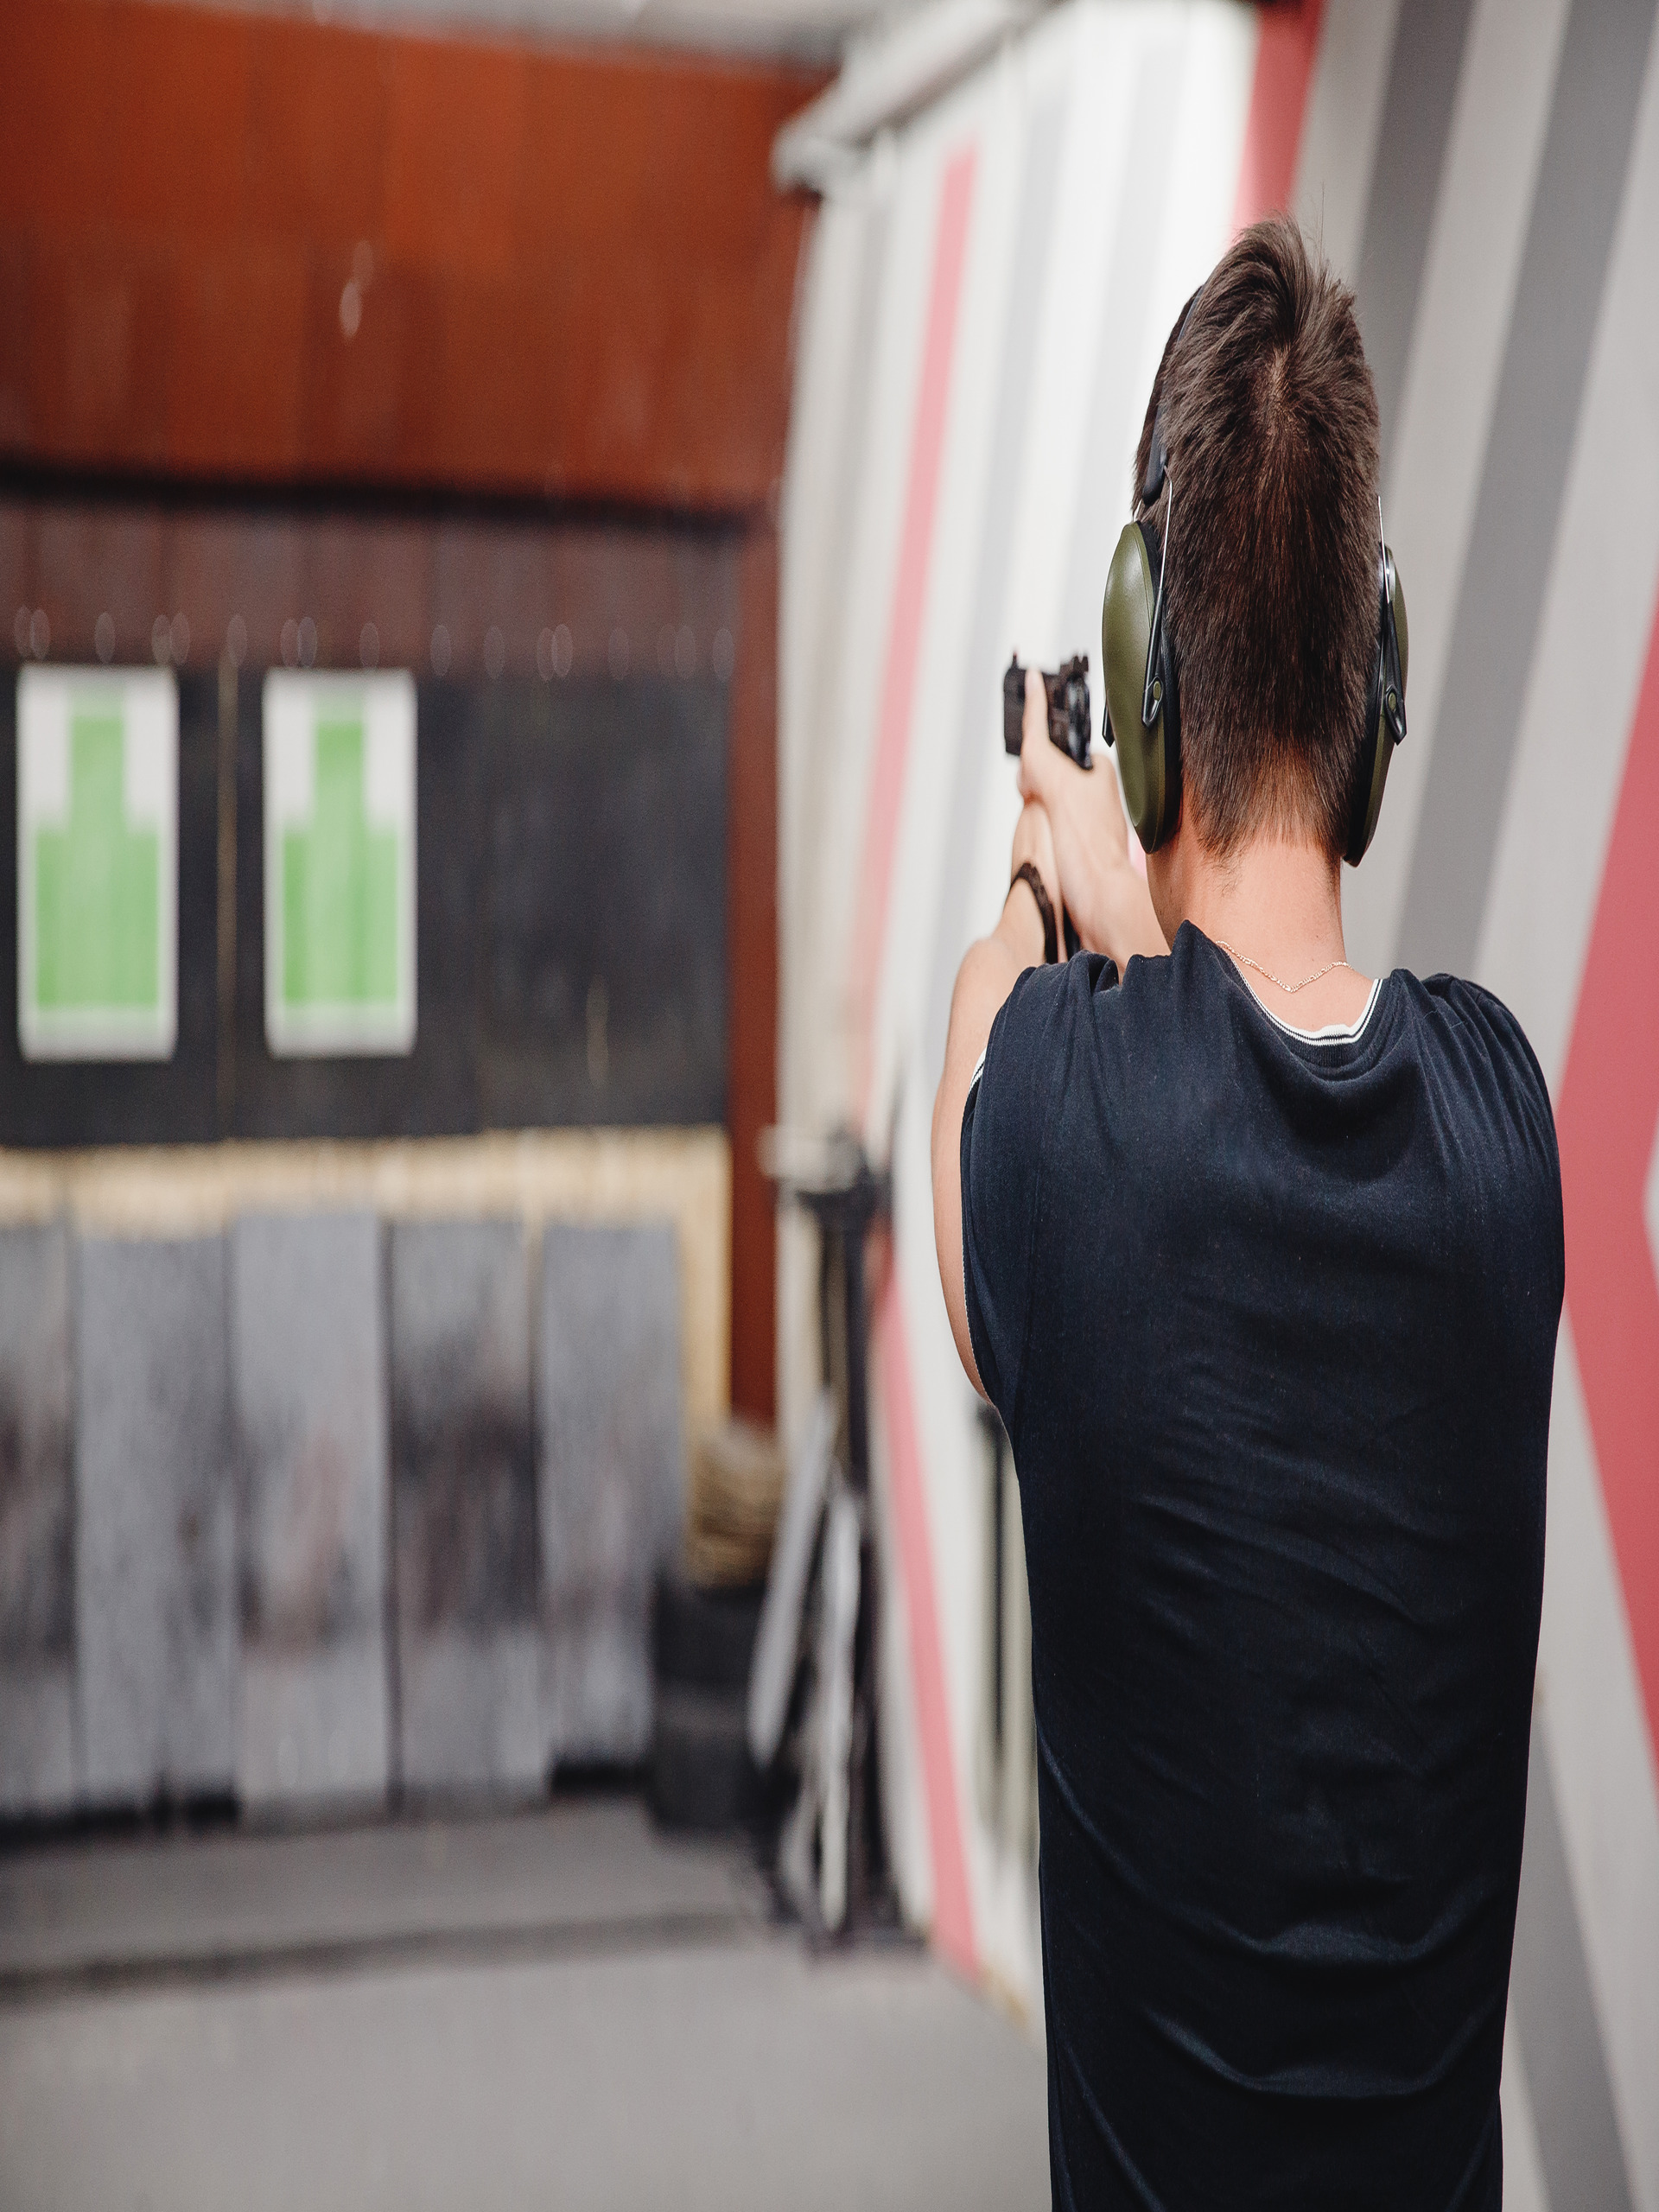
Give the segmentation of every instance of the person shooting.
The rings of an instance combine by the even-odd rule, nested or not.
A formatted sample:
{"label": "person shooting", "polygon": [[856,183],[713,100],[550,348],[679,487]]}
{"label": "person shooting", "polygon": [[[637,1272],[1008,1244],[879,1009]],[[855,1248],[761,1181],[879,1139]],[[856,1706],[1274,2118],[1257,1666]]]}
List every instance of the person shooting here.
{"label": "person shooting", "polygon": [[[1547,1435],[1564,1267],[1560,1166],[1547,1087],[1519,1024],[1489,992],[1449,976],[1361,976],[1346,959],[1339,868],[1363,858],[1407,721],[1404,594],[1380,526],[1377,406],[1351,300],[1286,219],[1243,232],[1177,321],[1154,380],[1102,619],[1108,734],[1147,867],[1133,867],[1117,776],[1051,741],[1049,695],[1028,672],[1009,894],[995,931],[968,951],[957,982],[931,1140],[942,1288],[963,1367],[1007,1425],[1020,1482],[1033,1625],[1052,2183],[1056,2206],[1499,2207],[1503,2171],[1498,2088],[1522,1844],[1542,1573]],[[1084,951],[1057,959],[1065,917]]]}

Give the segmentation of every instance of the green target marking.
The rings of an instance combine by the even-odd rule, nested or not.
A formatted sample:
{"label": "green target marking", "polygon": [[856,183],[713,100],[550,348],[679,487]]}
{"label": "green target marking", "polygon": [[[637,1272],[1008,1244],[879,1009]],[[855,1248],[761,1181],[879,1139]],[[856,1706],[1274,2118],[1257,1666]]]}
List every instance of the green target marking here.
{"label": "green target marking", "polygon": [[283,998],[288,1007],[395,1005],[397,988],[397,840],[395,831],[372,828],[365,810],[365,739],[361,721],[323,721],[315,726],[315,812],[306,830],[283,831]]}
{"label": "green target marking", "polygon": [[124,728],[122,715],[100,709],[72,713],[70,726],[70,807],[66,829],[41,828],[35,832],[36,1003],[41,1009],[151,1009],[158,1004],[160,988],[158,934],[161,841],[156,830],[130,828],[124,804]]}
{"label": "green target marking", "polygon": [[264,692],[267,1043],[276,1054],[401,1053],[411,1048],[415,1027],[415,690],[406,673],[350,679],[273,671]]}
{"label": "green target marking", "polygon": [[170,674],[140,671],[124,677],[75,670],[29,669],[18,682],[18,995],[20,1044],[29,1058],[167,1058],[173,1051],[175,1027],[176,927],[177,692]]}

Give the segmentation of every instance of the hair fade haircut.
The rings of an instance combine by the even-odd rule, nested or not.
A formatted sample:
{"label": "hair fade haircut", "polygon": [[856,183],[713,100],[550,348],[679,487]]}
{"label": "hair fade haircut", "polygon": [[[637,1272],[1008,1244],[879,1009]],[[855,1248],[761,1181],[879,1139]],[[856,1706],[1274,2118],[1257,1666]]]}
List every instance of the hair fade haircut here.
{"label": "hair fade haircut", "polygon": [[1343,855],[1365,694],[1379,632],[1378,411],[1350,291],[1313,255],[1294,222],[1277,215],[1243,231],[1224,256],[1166,346],[1136,454],[1135,497],[1145,478],[1154,421],[1161,404],[1171,480],[1153,515],[1167,537],[1166,613],[1180,688],[1184,794],[1202,843],[1224,858],[1254,834],[1315,838],[1335,860]]}

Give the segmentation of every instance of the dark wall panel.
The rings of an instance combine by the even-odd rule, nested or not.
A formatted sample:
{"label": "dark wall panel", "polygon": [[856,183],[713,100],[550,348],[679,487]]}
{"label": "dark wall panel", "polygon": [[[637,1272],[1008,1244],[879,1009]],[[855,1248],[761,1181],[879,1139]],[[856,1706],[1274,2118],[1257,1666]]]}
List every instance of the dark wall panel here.
{"label": "dark wall panel", "polygon": [[602,678],[563,690],[526,685],[517,700],[508,686],[448,702],[459,723],[454,741],[478,761],[478,819],[484,846],[477,1068],[480,1120],[488,1127],[554,1122],[709,1122],[724,1120],[726,1098],[726,702],[723,685],[652,678],[619,684]]}
{"label": "dark wall panel", "polygon": [[16,1038],[16,681],[0,687],[0,1142],[34,1146],[205,1141],[216,1136],[362,1138],[454,1134],[506,1127],[721,1122],[726,1112],[726,685],[713,676],[422,683],[417,709],[417,1034],[408,1057],[273,1059],[264,1042],[260,675],[244,670],[238,683],[237,979],[233,1081],[220,1093],[217,1007],[218,677],[181,675],[179,1037],[168,1064],[23,1063]]}

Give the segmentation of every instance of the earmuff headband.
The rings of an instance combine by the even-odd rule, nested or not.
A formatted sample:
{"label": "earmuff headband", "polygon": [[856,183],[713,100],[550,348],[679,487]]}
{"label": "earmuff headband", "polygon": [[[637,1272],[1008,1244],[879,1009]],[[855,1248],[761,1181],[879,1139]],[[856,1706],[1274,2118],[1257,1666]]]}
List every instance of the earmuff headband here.
{"label": "earmuff headband", "polygon": [[1173,524],[1173,480],[1166,466],[1162,472],[1170,493],[1161,537],[1158,587],[1148,636],[1142,689],[1141,722],[1143,729],[1151,732],[1158,721],[1162,702],[1162,686],[1154,678],[1162,637],[1165,581],[1169,539]]}

